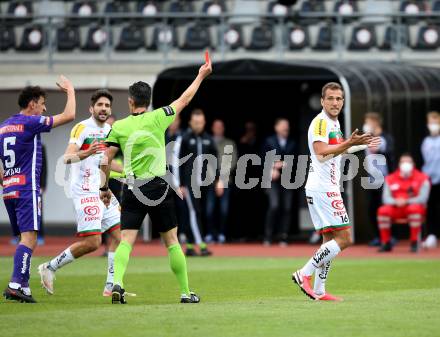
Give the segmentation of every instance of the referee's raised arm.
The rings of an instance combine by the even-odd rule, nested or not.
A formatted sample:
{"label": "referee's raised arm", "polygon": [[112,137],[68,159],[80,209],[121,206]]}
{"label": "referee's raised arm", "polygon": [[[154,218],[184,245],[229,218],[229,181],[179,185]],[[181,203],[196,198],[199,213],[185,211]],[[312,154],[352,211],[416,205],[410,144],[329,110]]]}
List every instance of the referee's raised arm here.
{"label": "referee's raised arm", "polygon": [[175,109],[175,113],[178,114],[188,105],[195,95],[204,79],[211,74],[212,70],[212,65],[211,60],[206,51],[206,59],[204,64],[200,68],[197,76],[191,84],[178,99],[171,103],[171,106]]}

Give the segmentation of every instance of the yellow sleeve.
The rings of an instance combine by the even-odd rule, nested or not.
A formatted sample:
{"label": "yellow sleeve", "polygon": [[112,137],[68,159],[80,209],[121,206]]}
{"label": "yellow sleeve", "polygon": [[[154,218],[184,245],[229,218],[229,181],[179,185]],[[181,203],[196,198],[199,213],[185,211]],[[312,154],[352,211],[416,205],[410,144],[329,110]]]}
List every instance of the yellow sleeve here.
{"label": "yellow sleeve", "polygon": [[80,147],[82,146],[83,142],[83,138],[85,127],[85,125],[80,123],[79,123],[75,125],[71,131],[70,135],[69,144],[75,144]]}
{"label": "yellow sleeve", "polygon": [[317,141],[321,141],[327,143],[329,142],[328,137],[328,128],[327,121],[324,119],[318,118],[316,119],[315,119],[313,123],[314,123],[313,127],[312,140],[313,142]]}

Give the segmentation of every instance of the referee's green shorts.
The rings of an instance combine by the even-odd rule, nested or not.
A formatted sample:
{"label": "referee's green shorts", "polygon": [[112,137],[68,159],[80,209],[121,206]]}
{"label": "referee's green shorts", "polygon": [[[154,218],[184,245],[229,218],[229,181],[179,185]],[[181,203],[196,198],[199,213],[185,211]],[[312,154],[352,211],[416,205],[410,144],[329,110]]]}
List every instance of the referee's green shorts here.
{"label": "referee's green shorts", "polygon": [[[127,185],[124,185],[121,206],[121,230],[128,229],[139,230],[147,214],[149,215],[154,227],[161,233],[169,231],[177,226],[177,220],[172,188],[162,179],[157,177],[133,190],[128,189]],[[135,186],[139,186],[139,181],[137,181]]]}

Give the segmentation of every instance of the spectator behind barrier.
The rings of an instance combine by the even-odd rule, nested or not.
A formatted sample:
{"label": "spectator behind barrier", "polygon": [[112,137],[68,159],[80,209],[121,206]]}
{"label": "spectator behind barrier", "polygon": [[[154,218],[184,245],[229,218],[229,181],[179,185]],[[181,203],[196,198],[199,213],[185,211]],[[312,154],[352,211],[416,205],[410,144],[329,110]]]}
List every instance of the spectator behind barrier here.
{"label": "spectator behind barrier", "polygon": [[422,171],[430,177],[432,185],[430,196],[428,202],[428,206],[426,226],[426,231],[427,237],[423,244],[424,247],[429,248],[433,248],[437,246],[437,240],[440,230],[440,225],[439,221],[440,217],[440,113],[436,111],[432,111],[427,114],[427,127],[430,134],[423,141],[421,148],[424,163]]}
{"label": "spectator behind barrier", "polygon": [[[264,245],[270,245],[273,238],[273,233],[276,228],[276,223],[280,224],[278,231],[279,238],[281,246],[286,246],[291,222],[291,213],[293,196],[294,190],[284,188],[281,184],[281,175],[282,169],[286,166],[285,155],[294,155],[295,147],[295,142],[289,137],[290,129],[289,121],[284,118],[278,118],[274,124],[275,134],[267,138],[263,146],[263,159],[268,151],[275,150],[276,154],[282,157],[275,162],[272,171],[271,188],[265,190],[268,197],[269,207],[266,215]],[[279,221],[276,220],[279,215]]]}
{"label": "spectator behind barrier", "polygon": [[410,154],[406,153],[401,156],[399,160],[399,168],[385,178],[385,182],[383,188],[383,205],[377,210],[377,218],[381,242],[380,252],[388,252],[392,250],[391,242],[391,225],[394,223],[408,223],[410,227],[411,252],[417,252],[419,244],[421,226],[426,214],[426,205],[430,191],[430,186],[429,177],[415,168],[414,160]]}
{"label": "spectator behind barrier", "polygon": [[[230,183],[232,174],[236,167],[237,161],[237,147],[234,141],[224,136],[225,130],[225,126],[223,121],[217,118],[212,124],[212,133],[215,145],[217,146],[218,158],[219,159],[218,166],[221,179],[225,188],[223,193],[221,196],[217,196],[213,188],[207,190],[206,201],[207,234],[204,240],[208,243],[216,239],[220,243],[224,243],[226,240],[226,227],[229,210],[229,204],[231,187]],[[219,217],[215,216],[216,205],[219,205]],[[218,219],[218,226],[216,223],[216,219]]]}
{"label": "spectator behind barrier", "polygon": [[[394,168],[394,141],[391,135],[390,135],[384,131],[382,118],[377,112],[369,112],[365,114],[364,119],[363,132],[370,133],[374,136],[380,137],[381,141],[381,145],[377,148],[368,148],[365,150],[366,160],[366,164],[369,172],[373,172],[373,168],[375,168],[381,172],[384,177],[388,175]],[[382,186],[379,188],[366,190],[366,196],[367,194],[369,220],[370,228],[375,232],[375,238],[370,242],[370,246],[379,246],[380,244],[376,213],[378,208],[382,205]],[[386,160],[386,165],[378,165],[376,161],[371,157],[368,156],[371,154],[380,154],[385,156]],[[370,175],[370,182],[374,183],[373,179]]]}

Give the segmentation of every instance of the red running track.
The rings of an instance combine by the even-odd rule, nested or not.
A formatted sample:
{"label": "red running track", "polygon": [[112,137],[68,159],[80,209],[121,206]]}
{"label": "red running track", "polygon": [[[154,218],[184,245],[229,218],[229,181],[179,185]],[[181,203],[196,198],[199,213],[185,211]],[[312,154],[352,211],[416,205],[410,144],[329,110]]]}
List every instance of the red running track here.
{"label": "red running track", "polygon": [[[286,247],[281,247],[275,244],[269,247],[264,246],[260,243],[233,243],[221,245],[217,244],[210,245],[208,249],[212,250],[214,256],[225,257],[310,257],[318,247],[302,243],[297,243],[291,244]],[[366,245],[356,245],[341,253],[341,257],[348,258],[388,258],[392,259],[399,258],[432,259],[440,259],[440,248],[429,250],[421,250],[417,253],[413,253],[409,252],[409,242],[400,242],[391,253],[378,253],[376,247],[369,247]],[[58,254],[68,246],[75,241],[75,237],[47,237],[45,245],[38,246],[33,256],[54,256]],[[133,256],[167,256],[167,251],[158,240],[157,240],[149,243],[144,243],[140,241],[135,245],[133,252]],[[10,256],[14,254],[15,250],[15,246],[9,243],[10,237],[0,237],[0,256]],[[90,255],[94,256],[99,256],[103,254],[105,248],[101,247],[98,251]]]}

